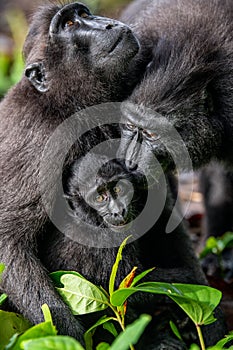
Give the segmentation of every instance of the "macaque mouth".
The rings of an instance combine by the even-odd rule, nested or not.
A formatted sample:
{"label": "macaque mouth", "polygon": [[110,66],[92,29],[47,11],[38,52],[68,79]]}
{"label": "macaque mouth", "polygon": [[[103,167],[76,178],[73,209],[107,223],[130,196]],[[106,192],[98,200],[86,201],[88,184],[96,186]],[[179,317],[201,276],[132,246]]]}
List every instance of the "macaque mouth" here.
{"label": "macaque mouth", "polygon": [[124,221],[126,222],[122,222],[117,224],[111,224],[106,222],[106,223],[111,230],[117,232],[123,232],[127,230],[131,227],[132,224],[131,221]]}
{"label": "macaque mouth", "polygon": [[114,220],[108,220],[107,218],[103,217],[104,221],[108,227],[114,229],[112,230],[119,229],[130,228],[128,227],[132,225],[131,224],[134,218],[130,215],[129,215],[122,220],[121,221],[117,220],[114,223]]}
{"label": "macaque mouth", "polygon": [[127,220],[127,219],[123,221],[109,222],[108,220],[104,219],[105,223],[110,227],[123,227],[127,225],[130,221],[131,220]]}
{"label": "macaque mouth", "polygon": [[117,47],[123,39],[123,33],[121,33],[116,41],[111,48],[108,53],[112,53]]}
{"label": "macaque mouth", "polygon": [[119,223],[114,224],[113,226],[123,227],[127,225],[129,222],[128,220],[125,220]]}

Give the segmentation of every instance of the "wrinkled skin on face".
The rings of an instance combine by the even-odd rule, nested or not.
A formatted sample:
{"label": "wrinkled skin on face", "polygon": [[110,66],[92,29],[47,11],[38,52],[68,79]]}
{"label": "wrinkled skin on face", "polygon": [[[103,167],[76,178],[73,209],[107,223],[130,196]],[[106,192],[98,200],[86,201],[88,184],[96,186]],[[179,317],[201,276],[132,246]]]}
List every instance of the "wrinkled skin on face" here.
{"label": "wrinkled skin on face", "polygon": [[[52,231],[47,228],[51,223],[42,201],[42,192],[46,192],[46,202],[52,212],[54,206],[61,169],[59,162],[63,164],[59,155],[55,155],[41,182],[48,191],[40,189],[39,178],[44,149],[50,137],[61,123],[79,110],[102,102],[121,101],[129,95],[143,72],[148,60],[143,59],[138,41],[128,26],[118,21],[92,15],[87,7],[78,2],[65,5],[48,4],[41,7],[35,14],[30,25],[24,47],[25,73],[19,83],[12,88],[0,104],[0,180],[1,184],[0,221],[0,261],[5,264],[6,270],[1,282],[1,290],[7,293],[11,306],[35,324],[44,320],[40,307],[45,303],[49,305],[54,323],[61,334],[71,335],[83,341],[83,328],[81,323],[75,318],[60,297],[52,284],[47,271],[39,259],[40,254],[44,251],[44,247],[38,248],[41,237]],[[76,144],[67,155],[66,164],[71,164],[74,157],[79,157],[81,145]],[[64,134],[54,143],[61,144],[62,140],[69,140],[70,135]],[[63,260],[65,269],[69,269],[70,254],[67,258]],[[55,258],[51,262],[51,271],[56,262]]]}
{"label": "wrinkled skin on face", "polygon": [[[159,220],[154,222],[145,234],[135,240],[134,222],[128,231],[124,232],[133,219],[144,209],[144,205],[148,206],[149,191],[145,177],[142,173],[133,170],[129,171],[123,161],[111,160],[106,156],[89,152],[86,156],[77,160],[67,171],[67,175],[64,179],[64,191],[70,206],[70,219],[63,234],[56,231],[44,238],[52,244],[43,244],[42,260],[48,269],[64,270],[67,262],[70,270],[77,271],[93,283],[108,289],[109,283],[109,277],[117,252],[117,242],[121,243],[124,235],[134,238],[126,246],[123,253],[123,260],[118,269],[116,286],[132,271],[132,266],[136,266],[139,274],[155,265],[157,267],[146,276],[146,281],[153,281],[204,284],[206,283],[188,236],[181,225],[175,228],[171,234],[165,234],[166,226],[172,210],[174,200],[170,189],[174,190],[175,183],[173,178],[168,179],[167,185],[169,192]],[[143,312],[152,315],[151,327],[146,330],[137,346],[138,350],[150,349],[157,350],[163,347],[170,350],[175,349],[182,350],[186,348],[183,342],[176,339],[169,326],[169,322],[174,319],[188,344],[192,343],[197,341],[193,323],[188,321],[187,316],[166,298],[148,293],[137,293],[127,302],[127,313],[126,324],[131,323]],[[204,330],[205,341],[210,344],[216,341],[226,331],[221,320],[221,313],[217,310],[218,321]],[[158,183],[156,189],[153,193],[146,220],[156,215],[156,203],[162,199],[161,192],[165,188]],[[83,323],[87,328],[93,324],[93,314],[82,316]],[[106,340],[106,335],[96,332],[97,344]],[[143,228],[146,224],[143,219]],[[70,238],[76,236],[76,240]],[[102,244],[97,246],[97,242]]]}
{"label": "wrinkled skin on face", "polygon": [[[54,6],[41,9],[31,26],[24,47],[24,54],[27,64],[25,74],[34,87],[40,92],[47,92],[47,96],[56,100],[59,105],[69,103],[69,107],[77,97],[77,106],[90,105],[114,98],[120,98],[118,94],[122,83],[126,84],[125,75],[130,74],[131,66],[136,68],[136,61],[131,61],[139,51],[139,43],[129,27],[115,20],[92,15],[87,7],[79,3],[71,3],[61,8]],[[69,77],[69,85],[66,78]]]}
{"label": "wrinkled skin on face", "polygon": [[[214,158],[222,159],[231,163],[232,157],[232,119],[233,83],[232,70],[233,66],[232,21],[233,6],[231,2],[214,1],[206,3],[191,0],[187,1],[170,1],[152,4],[148,2],[141,13],[142,18],[147,17],[146,30],[136,21],[136,15],[128,10],[123,18],[131,24],[140,38],[147,35],[153,44],[153,58],[147,69],[144,79],[138,86],[128,100],[130,103],[122,105],[122,122],[126,124],[122,134],[122,140],[119,154],[126,157],[131,164],[137,164],[142,167],[149,168],[153,167],[152,155],[156,156],[165,168],[173,168],[171,145],[174,153],[182,157],[183,148],[182,142],[186,147],[195,168],[199,167]],[[172,141],[168,132],[169,128],[173,128],[180,134],[180,142]],[[168,133],[168,137],[156,137],[161,134]],[[127,130],[127,124],[131,126]]]}
{"label": "wrinkled skin on face", "polygon": [[[144,206],[147,195],[146,181],[144,176],[138,172],[129,172],[122,161],[116,160],[109,161],[107,157],[99,155],[92,154],[74,163],[71,171],[71,175],[68,180],[67,195],[74,217],[96,227],[109,229],[116,232],[130,228],[130,223],[139,215]],[[96,174],[92,169],[97,169]]]}

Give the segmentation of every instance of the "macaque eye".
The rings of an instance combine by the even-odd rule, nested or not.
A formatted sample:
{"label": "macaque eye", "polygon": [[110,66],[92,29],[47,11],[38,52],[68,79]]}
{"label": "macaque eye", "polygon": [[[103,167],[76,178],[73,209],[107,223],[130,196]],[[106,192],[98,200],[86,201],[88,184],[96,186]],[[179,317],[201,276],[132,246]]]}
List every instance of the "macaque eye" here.
{"label": "macaque eye", "polygon": [[72,26],[77,22],[71,21],[73,20],[68,20],[65,24],[65,28],[67,28]]}
{"label": "macaque eye", "polygon": [[116,194],[120,193],[121,191],[122,190],[120,186],[115,186],[113,189]]}
{"label": "macaque eye", "polygon": [[154,140],[158,139],[158,135],[155,133],[150,132],[146,130],[144,130],[142,131],[144,136],[148,139]]}
{"label": "macaque eye", "polygon": [[98,203],[102,203],[105,199],[104,195],[97,195],[96,198],[95,198]]}
{"label": "macaque eye", "polygon": [[89,17],[89,13],[84,10],[80,10],[78,14],[80,16],[78,17],[84,18],[88,18]]}
{"label": "macaque eye", "polygon": [[136,125],[129,123],[126,124],[126,125],[129,130],[131,130],[131,131],[136,129]]}

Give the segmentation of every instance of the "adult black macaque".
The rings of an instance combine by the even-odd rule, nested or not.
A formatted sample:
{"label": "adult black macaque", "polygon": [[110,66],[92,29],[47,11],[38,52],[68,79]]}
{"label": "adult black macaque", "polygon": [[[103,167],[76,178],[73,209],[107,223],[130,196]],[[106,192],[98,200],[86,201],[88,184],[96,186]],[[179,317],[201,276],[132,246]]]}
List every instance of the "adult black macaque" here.
{"label": "adult black macaque", "polygon": [[[183,154],[182,138],[187,149],[194,166],[198,168],[215,158],[225,161],[229,166],[232,162],[232,125],[231,127],[233,94],[232,83],[233,61],[232,23],[233,5],[231,1],[221,1],[215,0],[206,2],[189,0],[154,1],[144,0],[139,0],[132,3],[122,16],[123,21],[131,25],[140,41],[148,40],[153,47],[153,58],[147,69],[144,79],[133,92],[129,99],[123,104],[122,109],[124,126],[122,130],[122,138],[118,156],[126,159],[126,164],[130,170],[137,166],[153,174],[155,165],[153,155],[157,157],[166,171],[171,170],[177,165],[173,158],[174,154],[182,166],[182,159],[188,156]],[[177,130],[181,138],[177,137],[173,130]],[[137,17],[140,12],[140,21]]]}
{"label": "adult black macaque", "polygon": [[[77,271],[92,282],[108,289],[109,278],[116,256],[119,243],[130,234],[135,238],[135,234],[144,228],[146,222],[142,220],[141,227],[138,227],[138,222],[134,222],[143,209],[148,197],[147,182],[144,175],[137,171],[128,171],[124,163],[119,160],[110,160],[105,156],[90,153],[76,161],[65,176],[65,193],[71,208],[70,212],[72,220],[67,224],[64,235],[54,230],[53,235],[46,235],[42,245],[40,258],[49,271],[69,269]],[[138,267],[138,273],[152,267],[157,267],[146,278],[146,280],[169,282],[192,283],[205,283],[205,279],[192,249],[189,239],[181,225],[171,234],[165,234],[165,230],[173,205],[173,201],[170,191],[160,218],[146,234],[131,242],[124,248],[124,256],[117,277],[118,285],[134,266]],[[167,298],[156,295],[144,294],[137,294],[130,298],[127,305],[127,317],[126,321],[130,323],[142,313],[149,313],[154,318],[136,348],[144,350],[167,349],[186,349],[185,345],[175,337],[170,328],[169,321],[174,320],[188,344],[198,341],[193,325],[179,308]],[[208,345],[212,344],[224,334],[221,321],[218,321],[204,330],[205,341]],[[158,183],[153,189],[152,202],[147,210],[150,217],[155,216],[158,205],[162,199],[164,188]],[[93,324],[93,316],[82,316],[84,325]],[[106,341],[106,334],[99,333],[96,337],[95,342]],[[96,244],[99,240],[102,244]],[[101,246],[106,248],[96,248]]]}
{"label": "adult black macaque", "polygon": [[[72,3],[65,5],[45,5],[34,15],[24,47],[24,55],[26,63],[25,74],[17,85],[11,89],[0,105],[1,120],[0,125],[0,164],[1,169],[0,176],[1,187],[0,192],[0,260],[7,266],[0,286],[8,295],[13,307],[35,324],[43,320],[40,308],[43,303],[47,303],[51,310],[54,321],[60,333],[72,335],[78,339],[82,339],[82,326],[72,315],[54,289],[44,267],[38,258],[38,241],[41,235],[45,231],[49,220],[42,204],[38,183],[40,160],[45,145],[49,137],[60,123],[75,112],[85,107],[107,101],[121,100],[127,96],[143,65],[148,64],[143,60],[137,39],[126,25],[111,19],[93,16],[87,7],[79,3]],[[48,169],[48,177],[53,178],[55,185],[60,174],[55,169]],[[77,147],[73,154],[80,154]],[[71,155],[66,161],[70,161]]]}
{"label": "adult black macaque", "polygon": [[[195,169],[208,163],[213,159],[223,161],[225,169],[222,173],[221,181],[225,182],[224,187],[228,188],[228,198],[233,191],[232,178],[233,146],[232,142],[233,92],[233,5],[232,1],[211,0],[206,2],[199,0],[181,0],[155,1],[139,0],[132,3],[122,17],[125,22],[130,24],[137,34],[140,40],[149,40],[154,46],[152,62],[148,67],[144,80],[135,90],[122,109],[123,113],[123,120],[126,124],[122,131],[122,139],[119,156],[128,159],[127,164],[132,169],[137,163],[143,168],[153,172],[154,159],[153,154],[158,158],[166,169],[175,167],[171,155],[175,155],[180,159],[185,158],[181,144],[183,139]],[[217,203],[217,207],[211,207],[211,197],[216,199],[215,190],[222,192],[221,197],[225,194],[225,188],[213,188],[212,184],[215,178],[219,178],[219,170],[213,171],[213,165],[210,170],[205,170],[203,178],[207,172],[208,179],[202,180],[204,192],[207,196],[205,200],[207,210],[208,234],[221,235],[226,227],[229,231],[232,226],[232,198]],[[226,263],[229,277],[233,275],[233,266],[227,256]],[[174,140],[172,128],[176,129],[182,138]],[[208,176],[213,173],[213,181]],[[138,20],[138,13],[140,9],[140,20]],[[225,209],[224,216],[219,219]],[[146,107],[153,111],[149,113]]]}
{"label": "adult black macaque", "polygon": [[[140,40],[149,40],[154,45],[152,62],[148,65],[147,72],[141,84],[136,88],[123,109],[123,121],[128,124],[123,132],[121,150],[133,164],[141,164],[144,168],[151,165],[151,153],[158,154],[167,167],[172,164],[172,160],[167,158],[166,147],[159,137],[161,132],[165,133],[168,125],[172,126],[178,131],[188,150],[193,164],[196,168],[207,163],[214,158],[226,161],[228,164],[232,164],[233,157],[232,148],[232,111],[233,91],[232,87],[233,61],[233,2],[228,0],[212,0],[205,2],[198,0],[183,0],[153,1],[137,0],[126,11],[122,18],[125,22],[130,24]],[[132,148],[137,142],[146,147],[147,153],[141,146],[135,152]],[[148,118],[144,106],[158,113],[151,113]],[[140,20],[138,20],[138,12],[140,8]],[[178,154],[180,145],[176,144]],[[142,131],[148,131],[146,136]]]}

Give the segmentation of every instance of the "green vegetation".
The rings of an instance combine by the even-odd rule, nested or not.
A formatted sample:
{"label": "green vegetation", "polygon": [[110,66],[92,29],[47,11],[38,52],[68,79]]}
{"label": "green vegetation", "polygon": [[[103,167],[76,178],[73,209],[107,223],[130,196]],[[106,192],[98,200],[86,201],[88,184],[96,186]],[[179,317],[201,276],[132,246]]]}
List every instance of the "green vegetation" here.
{"label": "green vegetation", "polygon": [[[91,283],[78,273],[69,271],[60,271],[50,275],[53,280],[58,291],[71,309],[74,315],[80,315],[107,310],[111,310],[112,316],[103,316],[85,333],[85,350],[93,350],[93,337],[98,327],[103,327],[112,334],[115,339],[112,344],[102,343],[97,346],[96,350],[122,350],[133,349],[151,319],[149,315],[143,315],[131,325],[125,325],[125,316],[127,312],[127,300],[132,294],[140,292],[166,295],[181,307],[195,324],[201,345],[193,344],[190,350],[206,350],[202,334],[202,326],[215,322],[213,313],[221,298],[221,291],[205,286],[163,283],[157,282],[140,282],[152,269],[136,276],[136,267],[133,267],[129,275],[125,277],[118,287],[115,286],[116,276],[126,241],[120,246],[110,278],[108,291]],[[0,350],[52,350],[84,350],[83,346],[71,337],[57,335],[57,331],[52,319],[48,306],[44,305],[42,307],[45,321],[38,325],[33,326],[19,314],[0,310]],[[4,96],[8,89],[22,77],[23,68],[22,49],[27,30],[27,24],[23,13],[14,11],[5,14],[11,30],[13,42],[12,50],[8,52],[0,51],[0,97]],[[211,237],[207,240],[205,248],[201,254],[201,258],[211,253],[217,255],[221,266],[221,258],[223,250],[233,247],[233,233],[227,233],[220,238]],[[117,2],[113,0],[90,0],[86,2],[94,12],[107,14],[112,13],[126,4],[129,0],[121,0]],[[227,349],[227,344],[233,337],[232,333],[208,350],[214,350]],[[170,322],[171,328],[177,337],[182,341],[182,336],[174,323]],[[7,296],[4,294],[0,296],[0,306],[6,300]],[[0,263],[0,275],[5,267]],[[117,331],[116,325],[120,326],[121,332]],[[233,345],[228,348],[233,350]]]}
{"label": "green vegetation", "polygon": [[226,232],[223,236],[219,237],[216,237],[212,236],[207,239],[205,246],[203,250],[200,254],[200,258],[204,258],[205,257],[209,254],[214,254],[218,256],[221,261],[221,256],[224,250],[229,248],[233,248],[233,233],[231,232]]}
{"label": "green vegetation", "polygon": [[120,10],[130,2],[130,0],[117,0],[119,1],[111,0],[86,0],[85,3],[94,13],[99,13],[107,15],[114,15],[114,13],[120,13]]}
{"label": "green vegetation", "polygon": [[220,275],[222,279],[226,277],[226,273],[224,263],[223,252],[233,248],[233,233],[231,232],[226,232],[225,234],[220,237],[218,237],[210,236],[206,241],[205,246],[201,253],[199,254],[200,259],[204,259],[207,256],[212,254],[216,256],[218,262]]}
{"label": "green vegetation", "polygon": [[26,20],[23,13],[19,11],[10,11],[5,15],[11,31],[13,42],[12,48],[10,52],[4,52],[0,50],[0,97],[4,96],[4,95],[10,87],[19,81],[22,75],[24,65],[22,55],[22,50],[23,44],[27,31],[27,25]]}
{"label": "green vegetation", "polygon": [[[108,291],[91,283],[78,273],[71,271],[61,271],[50,274],[57,289],[60,294],[71,309],[74,315],[82,315],[109,309],[113,315],[107,316],[102,316],[85,334],[85,350],[93,350],[93,337],[95,332],[98,327],[102,327],[113,335],[115,339],[111,344],[105,342],[98,345],[95,350],[133,350],[140,337],[151,319],[150,315],[142,315],[133,323],[129,325],[125,326],[125,316],[127,312],[127,298],[134,293],[141,292],[166,295],[179,305],[195,324],[200,343],[200,345],[193,344],[190,350],[206,350],[202,334],[202,326],[215,322],[213,313],[221,298],[221,292],[213,288],[200,285],[193,285],[172,283],[150,282],[139,283],[152,269],[136,275],[136,267],[133,268],[129,275],[124,278],[117,289],[115,285],[116,277],[119,265],[122,259],[122,253],[127,241],[127,238],[119,248],[115,263],[110,276]],[[0,350],[52,350],[84,350],[83,346],[74,339],[70,337],[57,335],[57,331],[52,319],[48,305],[43,305],[42,309],[45,321],[33,327],[21,316],[11,312],[0,311]],[[207,350],[214,350],[227,349],[227,344],[228,342],[233,340],[233,335],[232,333]],[[175,324],[171,322],[171,328],[176,336],[182,341],[182,334],[180,334]],[[3,272],[4,267],[0,264],[0,271]],[[6,296],[1,297],[1,303],[5,300]],[[120,325],[121,332],[117,331]],[[233,350],[233,345],[228,348]]]}
{"label": "green vegetation", "polygon": [[[22,51],[23,45],[27,32],[28,27],[26,19],[22,11],[18,9],[16,10],[11,10],[1,16],[5,16],[5,17],[10,28],[12,39],[12,44],[9,37],[9,46],[10,46],[8,50],[4,50],[0,46],[0,98],[3,97],[10,87],[19,81],[22,75],[24,64],[22,56]],[[94,13],[98,13],[100,14],[114,16],[115,13],[119,13],[120,9],[126,5],[130,0],[118,0],[117,2],[114,0],[88,0],[84,2],[90,7],[90,8]]]}

